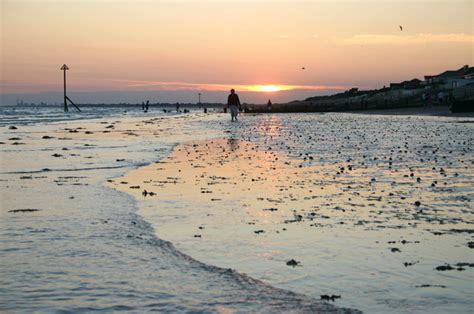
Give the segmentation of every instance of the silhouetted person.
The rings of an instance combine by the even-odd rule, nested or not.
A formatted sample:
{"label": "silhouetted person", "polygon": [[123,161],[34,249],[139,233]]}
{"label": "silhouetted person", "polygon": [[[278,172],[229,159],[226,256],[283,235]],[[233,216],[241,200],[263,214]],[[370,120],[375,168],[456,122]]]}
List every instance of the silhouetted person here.
{"label": "silhouetted person", "polygon": [[432,106],[432,97],[431,93],[428,93],[427,98],[427,106],[430,107]]}
{"label": "silhouetted person", "polygon": [[272,103],[270,99],[269,98],[267,105],[267,110],[270,111],[271,111],[272,107]]}
{"label": "silhouetted person", "polygon": [[179,102],[177,102],[176,105],[176,112],[179,112],[180,106]]}
{"label": "silhouetted person", "polygon": [[149,100],[147,100],[145,106],[145,112],[148,112],[149,106]]}
{"label": "silhouetted person", "polygon": [[227,106],[228,108],[229,106],[231,117],[231,121],[237,121],[238,110],[239,110],[240,105],[240,101],[238,95],[236,94],[234,89],[231,89],[230,94],[228,97]]}

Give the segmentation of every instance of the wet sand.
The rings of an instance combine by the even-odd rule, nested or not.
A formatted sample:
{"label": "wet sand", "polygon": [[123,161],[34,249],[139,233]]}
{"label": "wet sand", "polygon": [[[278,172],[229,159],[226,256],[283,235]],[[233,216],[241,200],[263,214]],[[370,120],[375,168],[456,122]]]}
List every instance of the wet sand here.
{"label": "wet sand", "polygon": [[398,109],[387,109],[356,111],[353,113],[360,114],[364,114],[387,115],[402,115],[425,116],[453,117],[470,118],[474,117],[474,112],[458,113],[452,113],[449,106],[437,106],[423,107],[402,108]]}
{"label": "wet sand", "polygon": [[174,146],[185,142],[221,137],[224,133],[218,121],[222,116],[207,116],[198,114],[169,117],[129,118],[130,117],[32,125],[6,125],[0,137],[1,161],[0,178],[2,206],[0,213],[0,311],[111,311],[140,312],[153,311],[176,312],[231,312],[235,311],[256,312],[358,312],[341,308],[298,293],[279,289],[230,269],[207,264],[176,249],[174,244],[156,236],[154,227],[136,212],[137,202],[132,196],[109,188],[107,181],[122,176],[127,172],[165,158]]}
{"label": "wet sand", "polygon": [[156,235],[172,242],[181,250],[202,261],[222,267],[229,267],[274,285],[341,305],[359,308],[369,312],[441,312],[453,310],[466,313],[472,305],[469,296],[472,292],[472,201],[474,180],[472,152],[473,130],[469,118],[410,117],[350,114],[293,114],[289,115],[246,115],[238,125],[222,121],[215,127],[223,129],[225,135],[204,141],[192,141],[176,147],[167,158],[109,182],[110,186],[133,195],[141,201],[139,213],[154,225]]}

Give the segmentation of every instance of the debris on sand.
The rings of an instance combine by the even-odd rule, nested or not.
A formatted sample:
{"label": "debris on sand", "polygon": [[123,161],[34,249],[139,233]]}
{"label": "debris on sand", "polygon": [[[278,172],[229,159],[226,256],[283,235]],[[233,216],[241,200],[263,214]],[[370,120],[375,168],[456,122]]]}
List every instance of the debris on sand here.
{"label": "debris on sand", "polygon": [[474,233],[474,229],[450,229],[449,232],[454,233],[465,233],[472,234]]}
{"label": "debris on sand", "polygon": [[461,263],[456,263],[455,266],[460,267],[474,267],[474,263],[460,262]]}
{"label": "debris on sand", "polygon": [[297,261],[293,259],[290,260],[286,262],[286,265],[289,266],[295,267],[297,266],[301,266],[299,261]]}
{"label": "debris on sand", "polygon": [[10,210],[7,212],[16,213],[24,213],[33,212],[40,211],[40,209],[13,209],[15,210]]}
{"label": "debris on sand", "polygon": [[435,269],[435,270],[440,271],[447,271],[455,269],[455,267],[454,269],[451,265],[447,264],[445,265],[437,266]]}
{"label": "debris on sand", "polygon": [[446,286],[444,285],[435,285],[425,284],[421,284],[423,285],[418,285],[414,287],[417,288],[426,288],[431,287],[442,288],[446,288]]}
{"label": "debris on sand", "polygon": [[342,297],[339,295],[322,295],[320,296],[321,300],[328,301],[333,301],[333,303],[336,299],[340,299]]}
{"label": "debris on sand", "polygon": [[279,209],[277,208],[266,208],[262,210],[267,211],[272,211],[270,212],[276,211]]}
{"label": "debris on sand", "polygon": [[147,190],[143,190],[142,195],[146,197],[147,195],[152,196],[156,195],[156,193],[152,192],[148,192]]}

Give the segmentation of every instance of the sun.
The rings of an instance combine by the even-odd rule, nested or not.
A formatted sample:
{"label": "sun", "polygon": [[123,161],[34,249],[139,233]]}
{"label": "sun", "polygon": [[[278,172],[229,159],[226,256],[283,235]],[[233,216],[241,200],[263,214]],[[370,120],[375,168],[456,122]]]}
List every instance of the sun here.
{"label": "sun", "polygon": [[264,85],[261,87],[261,91],[266,92],[276,92],[281,90],[278,86],[274,85]]}
{"label": "sun", "polygon": [[257,85],[256,88],[257,91],[264,92],[276,92],[281,91],[281,88],[279,86],[275,85]]}
{"label": "sun", "polygon": [[270,93],[275,92],[286,91],[294,89],[298,87],[299,86],[289,85],[271,84],[269,85],[245,85],[241,86],[243,90],[254,92],[265,92]]}

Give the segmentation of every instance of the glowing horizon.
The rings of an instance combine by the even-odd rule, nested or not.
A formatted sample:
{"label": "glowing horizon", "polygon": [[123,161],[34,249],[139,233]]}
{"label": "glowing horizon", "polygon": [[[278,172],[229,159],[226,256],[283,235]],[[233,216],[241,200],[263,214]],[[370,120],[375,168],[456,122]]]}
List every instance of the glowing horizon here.
{"label": "glowing horizon", "polygon": [[[277,93],[282,91],[303,90],[309,91],[332,90],[346,90],[352,86],[334,85],[305,85],[273,84],[228,84],[206,83],[149,81],[139,80],[127,80],[105,79],[100,81],[102,86],[107,86],[105,90],[140,91],[138,90],[151,91],[178,91],[182,90],[195,91],[229,91],[234,88],[237,91],[261,93]],[[23,86],[25,89],[20,89],[12,90],[12,92],[21,92],[25,93],[35,84],[31,82],[11,81],[0,80],[0,84],[5,87],[12,86]],[[43,84],[38,91],[54,91],[58,89],[57,84]],[[68,81],[79,82],[79,86],[85,83],[75,79],[73,74],[68,74]],[[72,91],[84,91],[73,85],[68,87]],[[97,91],[104,90],[103,88],[97,89],[90,87],[84,90]]]}
{"label": "glowing horizon", "polygon": [[237,91],[270,93],[275,92],[295,90],[312,90],[316,91],[321,90],[343,90],[348,88],[348,86],[337,86],[315,85],[298,85],[276,84],[216,84],[210,83],[206,84],[182,82],[168,82],[146,81],[131,81],[126,84],[128,88],[156,88],[156,90],[179,90],[181,89],[197,91],[228,91],[233,88]]}

